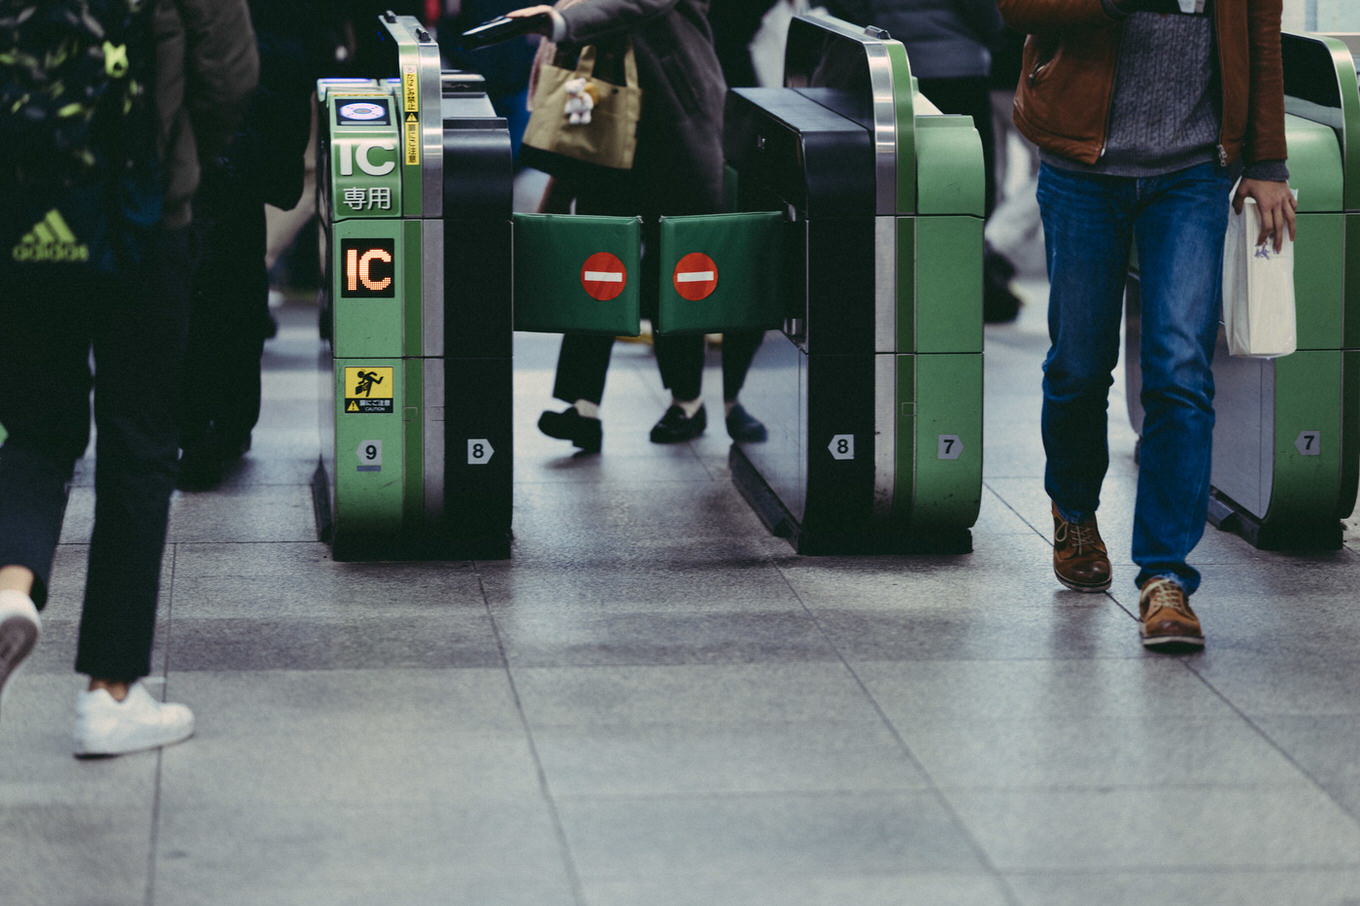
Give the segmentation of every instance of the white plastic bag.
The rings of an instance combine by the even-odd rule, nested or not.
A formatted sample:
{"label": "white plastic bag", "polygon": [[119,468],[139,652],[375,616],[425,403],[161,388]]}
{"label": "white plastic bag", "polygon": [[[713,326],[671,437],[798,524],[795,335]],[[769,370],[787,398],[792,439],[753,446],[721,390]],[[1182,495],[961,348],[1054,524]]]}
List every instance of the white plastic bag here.
{"label": "white plastic bag", "polygon": [[1230,197],[1229,221],[1225,241],[1223,265],[1223,319],[1229,354],[1236,356],[1271,358],[1287,355],[1295,351],[1297,342],[1293,266],[1293,243],[1286,233],[1281,251],[1274,250],[1273,238],[1260,245],[1255,242],[1260,230],[1260,216],[1253,198],[1245,198],[1242,214],[1231,209],[1231,199],[1236,190],[1235,185]]}

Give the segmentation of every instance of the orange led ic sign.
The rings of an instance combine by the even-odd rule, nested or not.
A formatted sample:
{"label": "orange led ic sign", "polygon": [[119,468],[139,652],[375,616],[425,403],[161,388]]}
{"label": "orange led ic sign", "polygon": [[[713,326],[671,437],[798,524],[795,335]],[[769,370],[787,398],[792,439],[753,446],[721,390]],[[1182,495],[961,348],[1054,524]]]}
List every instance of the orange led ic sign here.
{"label": "orange led ic sign", "polygon": [[395,241],[391,239],[347,239],[341,241],[342,271],[341,296],[349,298],[395,298]]}

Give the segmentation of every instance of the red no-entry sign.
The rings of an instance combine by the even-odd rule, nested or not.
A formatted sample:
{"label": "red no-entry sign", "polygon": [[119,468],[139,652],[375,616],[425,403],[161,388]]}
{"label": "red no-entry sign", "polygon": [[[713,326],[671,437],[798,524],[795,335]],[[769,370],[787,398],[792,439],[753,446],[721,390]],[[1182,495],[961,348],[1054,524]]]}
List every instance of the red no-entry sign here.
{"label": "red no-entry sign", "polygon": [[588,295],[599,301],[609,301],[619,296],[624,290],[627,280],[626,268],[622,260],[612,253],[598,252],[589,256],[582,266],[580,278],[582,286]]}
{"label": "red no-entry sign", "polygon": [[678,294],[683,298],[690,301],[701,301],[713,293],[718,284],[718,273],[716,265],[712,258],[700,252],[692,252],[683,256],[676,265],[673,275],[673,284]]}

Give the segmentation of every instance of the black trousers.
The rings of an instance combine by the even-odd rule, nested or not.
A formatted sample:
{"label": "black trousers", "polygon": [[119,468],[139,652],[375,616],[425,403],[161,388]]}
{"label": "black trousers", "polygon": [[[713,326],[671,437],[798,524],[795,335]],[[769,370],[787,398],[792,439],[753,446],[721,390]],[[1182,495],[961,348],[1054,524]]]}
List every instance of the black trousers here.
{"label": "black trousers", "polygon": [[[607,336],[569,334],[564,336],[559,356],[553,396],[570,404],[582,399],[599,403],[602,399],[614,338]],[[702,334],[655,336],[654,347],[664,386],[678,399],[691,400],[699,398],[701,390],[705,338]],[[742,331],[724,334],[722,349],[723,389],[724,400],[736,400],[756,351],[763,337],[763,333]]]}
{"label": "black trousers", "polygon": [[269,318],[268,301],[269,281],[265,265],[266,227],[264,204],[248,187],[242,192],[209,170],[195,204],[195,226],[203,251],[194,275],[190,309],[189,336],[185,367],[183,445],[186,449],[213,438],[230,446],[247,440],[258,420],[261,406],[261,360]]}
{"label": "black trousers", "polygon": [[0,298],[0,364],[8,387],[0,396],[0,422],[9,434],[0,450],[0,565],[24,565],[36,575],[33,599],[41,608],[47,601],[53,559],[64,516],[68,483],[89,442],[92,388],[96,430],[95,513],[76,663],[76,671],[104,679],[128,681],[148,675],[169,506],[176,477],[179,402],[187,315],[187,277],[192,249],[187,229],[167,234],[150,260],[134,271],[114,276],[85,274],[68,268],[10,277]]}

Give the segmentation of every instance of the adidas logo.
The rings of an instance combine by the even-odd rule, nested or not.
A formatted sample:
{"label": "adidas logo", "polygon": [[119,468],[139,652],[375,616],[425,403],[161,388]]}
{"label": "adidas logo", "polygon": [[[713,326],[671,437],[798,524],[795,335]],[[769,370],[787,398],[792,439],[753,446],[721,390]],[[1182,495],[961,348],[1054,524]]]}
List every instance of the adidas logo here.
{"label": "adidas logo", "polygon": [[89,246],[79,241],[58,210],[53,208],[11,249],[12,258],[19,263],[54,263],[87,262],[90,256]]}

